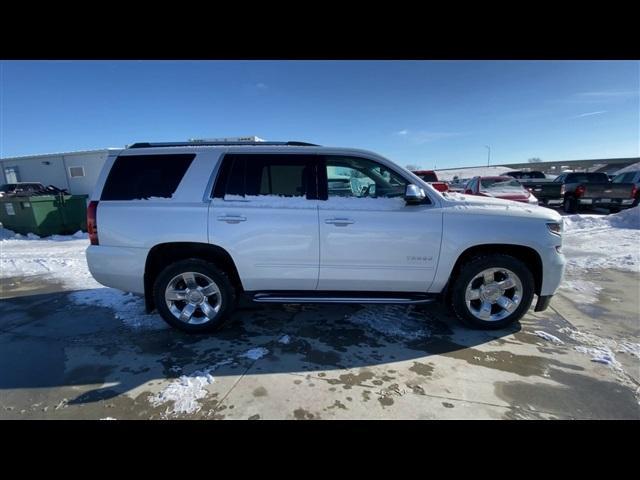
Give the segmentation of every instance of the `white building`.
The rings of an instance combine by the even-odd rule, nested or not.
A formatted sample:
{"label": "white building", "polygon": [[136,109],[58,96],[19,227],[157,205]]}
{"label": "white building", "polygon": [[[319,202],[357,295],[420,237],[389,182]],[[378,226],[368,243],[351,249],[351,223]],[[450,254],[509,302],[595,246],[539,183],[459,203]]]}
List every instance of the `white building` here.
{"label": "white building", "polygon": [[71,194],[90,195],[96,182],[109,151],[116,151],[121,149],[108,149],[62,153],[3,158],[0,159],[0,184],[20,182],[39,182],[46,186],[52,185],[61,189],[67,189]]}

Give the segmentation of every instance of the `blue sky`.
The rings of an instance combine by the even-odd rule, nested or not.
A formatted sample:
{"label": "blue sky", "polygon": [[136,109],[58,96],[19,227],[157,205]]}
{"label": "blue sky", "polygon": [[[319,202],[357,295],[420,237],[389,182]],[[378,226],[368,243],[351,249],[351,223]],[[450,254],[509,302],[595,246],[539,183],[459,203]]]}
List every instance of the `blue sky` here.
{"label": "blue sky", "polygon": [[118,147],[138,141],[181,141],[191,138],[256,135],[269,140],[300,140],[326,145],[364,148],[376,151],[402,165],[415,164],[428,169],[487,164],[487,145],[491,146],[491,163],[523,162],[534,156],[546,160],[640,156],[640,62],[630,61],[159,61],[2,61],[0,65],[0,157]]}

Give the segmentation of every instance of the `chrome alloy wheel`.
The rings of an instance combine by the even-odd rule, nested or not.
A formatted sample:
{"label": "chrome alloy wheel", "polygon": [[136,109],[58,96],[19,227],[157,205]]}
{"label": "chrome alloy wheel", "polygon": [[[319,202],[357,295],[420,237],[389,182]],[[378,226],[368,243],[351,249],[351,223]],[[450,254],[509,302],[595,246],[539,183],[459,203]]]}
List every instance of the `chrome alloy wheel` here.
{"label": "chrome alloy wheel", "polygon": [[523,291],[522,283],[518,276],[510,270],[502,268],[488,268],[476,275],[467,285],[465,293],[465,302],[470,313],[480,320],[489,322],[500,321],[515,311],[521,303]]}
{"label": "chrome alloy wheel", "polygon": [[203,324],[215,318],[220,310],[222,303],[222,296],[218,286],[212,279],[203,274],[195,272],[184,272],[172,278],[165,291],[165,300],[168,308],[177,319],[188,324]]}

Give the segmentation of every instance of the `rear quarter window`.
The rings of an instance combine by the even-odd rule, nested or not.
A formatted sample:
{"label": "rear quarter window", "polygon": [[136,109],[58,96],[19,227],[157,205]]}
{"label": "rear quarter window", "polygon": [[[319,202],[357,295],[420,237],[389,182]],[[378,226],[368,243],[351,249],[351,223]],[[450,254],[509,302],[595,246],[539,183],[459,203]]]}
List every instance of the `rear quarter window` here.
{"label": "rear quarter window", "polygon": [[102,192],[101,200],[127,200],[144,199],[152,197],[170,198],[175,192],[184,175],[195,157],[195,154],[162,154],[158,155],[130,155],[117,157],[109,173]]}

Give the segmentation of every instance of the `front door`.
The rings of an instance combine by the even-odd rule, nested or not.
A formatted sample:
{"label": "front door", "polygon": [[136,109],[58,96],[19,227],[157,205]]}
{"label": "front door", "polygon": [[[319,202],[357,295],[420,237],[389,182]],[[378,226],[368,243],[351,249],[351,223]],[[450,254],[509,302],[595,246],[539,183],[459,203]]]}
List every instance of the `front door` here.
{"label": "front door", "polygon": [[370,159],[359,157],[337,156],[325,156],[319,167],[320,197],[327,200],[319,200],[320,244],[320,274],[317,290],[426,292],[434,277],[440,249],[442,226],[442,212],[432,204],[407,205],[403,198],[408,181],[392,169]]}
{"label": "front door", "polygon": [[291,154],[226,154],[222,161],[221,170],[218,176],[209,212],[209,242],[225,249],[233,257],[245,290],[250,291],[281,290],[314,290],[317,286],[319,266],[318,203],[316,192],[315,156]]}

